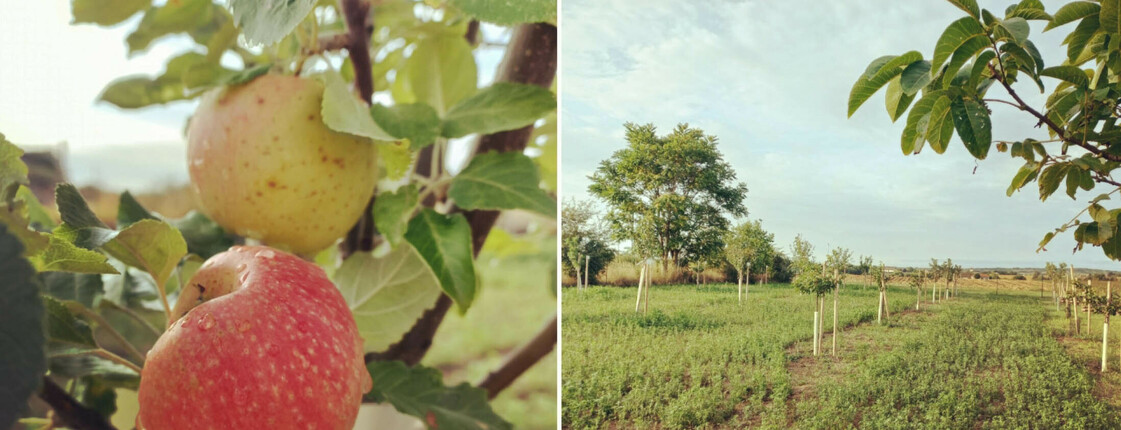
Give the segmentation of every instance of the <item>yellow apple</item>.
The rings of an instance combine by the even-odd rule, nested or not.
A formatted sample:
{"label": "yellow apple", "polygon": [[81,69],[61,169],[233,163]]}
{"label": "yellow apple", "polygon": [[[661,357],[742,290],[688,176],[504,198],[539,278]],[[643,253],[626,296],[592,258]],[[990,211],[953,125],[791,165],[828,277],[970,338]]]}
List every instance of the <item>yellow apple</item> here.
{"label": "yellow apple", "polygon": [[372,195],[377,177],[377,156],[375,146],[369,139],[332,130],[324,124],[321,113],[323,85],[314,79],[269,74],[239,86],[215,89],[204,95],[188,127],[188,158],[192,188],[203,211],[221,226],[242,236],[259,240],[271,246],[301,254],[313,253],[334,243],[358,220]]}

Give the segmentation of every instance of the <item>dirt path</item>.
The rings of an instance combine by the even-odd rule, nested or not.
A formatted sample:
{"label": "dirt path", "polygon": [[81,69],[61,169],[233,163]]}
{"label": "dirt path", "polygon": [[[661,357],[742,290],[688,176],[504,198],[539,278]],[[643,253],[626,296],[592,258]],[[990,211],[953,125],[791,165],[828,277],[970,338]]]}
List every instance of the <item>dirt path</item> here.
{"label": "dirt path", "polygon": [[[785,399],[768,398],[762,408],[763,412],[755,415],[749,421],[752,427],[761,425],[765,415],[784,414],[786,427],[794,427],[798,417],[797,406],[816,397],[817,386],[821,383],[839,381],[857,371],[853,367],[858,360],[846,360],[845,357],[862,356],[890,351],[896,347],[900,336],[884,336],[890,331],[907,331],[918,330],[932,316],[930,304],[919,311],[911,309],[894,314],[880,326],[874,321],[843,327],[839,336],[837,355],[831,355],[831,333],[826,332],[822,339],[823,355],[814,357],[812,353],[812,339],[796,342],[786,348],[787,363],[786,368],[790,377],[791,395]],[[936,310],[942,305],[935,305],[932,310]]]}

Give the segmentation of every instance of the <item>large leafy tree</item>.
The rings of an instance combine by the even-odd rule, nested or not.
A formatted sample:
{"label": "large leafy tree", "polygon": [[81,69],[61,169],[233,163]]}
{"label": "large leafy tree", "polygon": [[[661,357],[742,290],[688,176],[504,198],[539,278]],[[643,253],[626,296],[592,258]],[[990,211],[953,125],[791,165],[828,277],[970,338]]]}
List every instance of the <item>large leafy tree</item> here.
{"label": "large leafy tree", "polygon": [[563,266],[566,273],[574,275],[578,272],[584,277],[591,276],[589,283],[593,282],[596,275],[606,267],[614,258],[616,253],[609,245],[608,234],[597,214],[589,202],[567,199],[562,205]]}
{"label": "large leafy tree", "polygon": [[722,238],[729,225],[728,216],[742,216],[748,213],[743,203],[747,190],[746,185],[736,181],[735,172],[717,149],[717,138],[681,123],[668,134],[660,137],[652,124],[640,125],[627,122],[625,137],[628,145],[603,161],[591,178],[590,192],[606,202],[609,208],[606,219],[615,240],[630,241],[639,255],[663,257],[663,265],[668,267],[669,263],[680,266],[718,251],[723,247]]}
{"label": "large leafy tree", "polygon": [[[1008,196],[1035,181],[1042,201],[1062,188],[1072,199],[1080,192],[1104,185],[1109,189],[1091,200],[1086,208],[1067,223],[1046,234],[1038,247],[1042,250],[1056,234],[1072,229],[1077,251],[1087,244],[1101,247],[1109,259],[1121,259],[1121,235],[1118,229],[1121,208],[1107,208],[1105,201],[1121,189],[1121,182],[1111,175],[1121,164],[1121,127],[1118,123],[1121,87],[1121,2],[1115,0],[1069,2],[1050,15],[1039,0],[1024,0],[1007,7],[1000,16],[978,6],[975,0],[950,0],[966,14],[950,24],[936,42],[930,60],[917,51],[875,58],[852,88],[847,106],[850,116],[879,89],[887,85],[886,106],[892,121],[907,116],[900,144],[904,154],[917,153],[927,145],[939,155],[948,149],[952,135],[957,135],[968,152],[977,159],[986,159],[995,142],[997,150],[1024,161],[1008,188]],[[991,110],[1011,108],[1031,117],[1048,132],[1049,139],[993,140]],[[1066,55],[1046,61],[1031,40],[1031,21],[1041,21],[1046,32],[1061,27],[1068,32],[1065,38]],[[1043,106],[1030,105],[1019,92],[1037,90],[1048,95]]]}

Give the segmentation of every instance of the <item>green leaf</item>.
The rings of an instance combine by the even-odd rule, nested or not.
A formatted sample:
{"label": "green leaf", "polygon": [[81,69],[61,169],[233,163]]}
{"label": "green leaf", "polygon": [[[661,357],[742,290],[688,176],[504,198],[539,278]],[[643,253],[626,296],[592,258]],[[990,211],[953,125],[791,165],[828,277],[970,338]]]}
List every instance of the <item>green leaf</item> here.
{"label": "green leaf", "polygon": [[971,155],[978,159],[984,159],[992,145],[991,132],[992,125],[987,108],[974,98],[965,98],[955,97],[951,103],[951,109],[954,127]]}
{"label": "green leaf", "polygon": [[928,125],[930,121],[932,108],[941,96],[941,92],[932,92],[926,94],[916,103],[909,113],[906,125],[901,136],[901,148],[905,156],[916,153],[920,151],[925,141]]}
{"label": "green leaf", "polygon": [[471,430],[469,429],[488,430],[513,429],[512,425],[494,413],[487,401],[487,396],[485,390],[462,383],[454,387],[448,387],[443,384],[441,373],[436,369],[419,366],[410,368],[400,361],[374,361],[367,364],[367,368],[373,381],[373,389],[364,397],[375,402],[392,404],[399,412],[417,417],[429,424],[429,428]]}
{"label": "green leaf", "polygon": [[219,83],[223,85],[232,86],[242,85],[250,82],[260,76],[264,75],[272,68],[273,64],[271,63],[267,63],[257,65],[251,68],[246,69],[229,76]]}
{"label": "green leaf", "polygon": [[51,235],[46,249],[30,258],[39,272],[61,271],[77,273],[98,274],[116,274],[120,273],[108,262],[107,257],[99,252],[81,248],[66,239]]}
{"label": "green leaf", "polygon": [[155,40],[167,35],[186,32],[209,22],[212,16],[211,0],[177,0],[168,2],[161,6],[149,8],[135,30],[127,36],[126,40],[130,55],[146,49]]}
{"label": "green leaf", "polygon": [[400,340],[402,335],[407,332],[427,309],[432,306],[441,293],[440,283],[426,262],[411,245],[405,243],[395,247],[387,256],[375,257],[369,252],[355,253],[348,257],[335,273],[334,280],[352,312],[367,352],[382,351]]}
{"label": "green leaf", "polygon": [[[897,57],[892,57],[887,61],[874,73],[869,78],[867,72],[855,83],[850,92],[848,104],[848,116],[851,117],[860,106],[877,91],[902,72],[903,67],[917,61],[923,60],[921,54],[917,51],[911,51]],[[874,62],[875,63],[881,61],[883,57]]]}
{"label": "green leaf", "polygon": [[471,228],[462,214],[444,215],[426,208],[413,218],[409,223],[405,238],[417,251],[436,275],[444,292],[457,303],[460,314],[466,311],[474,300],[477,284],[472,249]]}
{"label": "green leaf", "polygon": [[1117,35],[1121,32],[1121,0],[1100,0],[1101,6],[1099,14],[1099,24],[1100,28],[1110,34]]}
{"label": "green leaf", "polygon": [[1056,233],[1052,232],[1048,232],[1050,233],[1045,234],[1044,238],[1039,242],[1038,246],[1036,253],[1042,250],[1045,250],[1045,246],[1054,238]]}
{"label": "green leaf", "polygon": [[[979,35],[971,38],[962,43],[959,49],[954,52],[951,59],[947,64],[943,72],[943,85],[949,87],[957,77],[960,70],[970,59],[980,51],[987,49],[989,46],[989,40],[985,35]],[[1004,45],[1009,47],[1009,44]]]}
{"label": "green leaf", "polygon": [[1010,7],[1005,18],[1020,17],[1029,20],[1035,20],[1052,21],[1052,16],[1046,13],[1044,5],[1038,0],[1023,0],[1014,7]]}
{"label": "green leaf", "polygon": [[944,62],[967,41],[979,35],[986,35],[985,31],[980,22],[974,17],[964,17],[950,24],[943,32],[936,44],[932,61],[932,69],[939,70]]}
{"label": "green leaf", "polygon": [[1032,180],[1034,180],[1038,173],[1038,163],[1028,161],[1017,172],[1007,190],[1006,191],[1006,195],[1011,197],[1015,191],[1017,191]]}
{"label": "green leaf", "polygon": [[91,328],[88,323],[76,317],[70,309],[70,304],[81,306],[78,302],[64,302],[48,296],[42,296],[43,304],[47,314],[47,326],[50,346],[49,351],[62,351],[68,353],[78,350],[94,349],[98,348]]}
{"label": "green leaf", "polygon": [[441,133],[441,121],[437,113],[432,107],[422,103],[400,104],[387,107],[379,104],[374,104],[370,109],[374,122],[390,135],[398,139],[408,139],[412,150],[417,150],[432,144]]}
{"label": "green leaf", "polygon": [[989,64],[996,55],[992,50],[987,50],[980,53],[977,57],[970,73],[970,77],[966,85],[966,88],[973,89],[978,87],[986,77],[991,77],[991,75],[986,76],[986,74],[989,70]]}
{"label": "green leaf", "polygon": [[1040,76],[1046,76],[1062,80],[1070,83],[1080,88],[1088,88],[1090,82],[1085,72],[1078,67],[1066,65],[1048,67],[1040,72]]}
{"label": "green leaf", "polygon": [[9,428],[24,411],[27,399],[38,390],[41,379],[47,368],[45,350],[46,338],[43,324],[44,316],[43,303],[33,279],[35,272],[31,265],[21,256],[24,251],[20,242],[8,232],[5,225],[0,224],[0,298],[0,352],[0,382],[0,400],[0,428]]}
{"label": "green leaf", "polygon": [[98,100],[110,103],[118,107],[128,109],[134,109],[156,104],[165,104],[170,102],[189,99],[189,95],[185,91],[185,85],[181,82],[172,82],[141,76],[118,78],[109,84],[98,97]]}
{"label": "green leaf", "polygon": [[950,3],[966,12],[971,16],[978,19],[980,18],[980,9],[978,5],[975,0],[948,0]]}
{"label": "green leaf", "polygon": [[418,205],[418,190],[415,183],[401,187],[393,192],[383,192],[378,194],[372,209],[376,228],[392,246],[396,246],[403,238],[408,227],[409,221]]}
{"label": "green leaf", "polygon": [[314,76],[324,85],[324,89],[321,112],[325,124],[333,130],[377,140],[390,141],[396,139],[376,124],[366,104],[351,91],[350,87],[336,71],[330,70]]}
{"label": "green leaf", "polygon": [[188,252],[206,258],[225,251],[234,245],[235,237],[229,234],[218,224],[201,213],[196,211],[191,211],[182,218],[170,221],[173,226],[179,230],[187,245]]}
{"label": "green leaf", "polygon": [[101,276],[96,274],[86,274],[63,272],[44,272],[37,275],[43,293],[59,300],[66,300],[78,302],[87,307],[93,307],[104,292]]}
{"label": "green leaf", "polygon": [[158,219],[144,208],[128,191],[124,191],[120,196],[118,209],[117,220],[118,228],[123,228],[129,225],[144,219]]}
{"label": "green leaf", "polygon": [[392,87],[392,95],[398,104],[423,103],[433,107],[441,116],[457,103],[475,93],[477,88],[477,68],[471,47],[461,35],[443,35],[421,39],[416,45],[415,49],[398,72]]}
{"label": "green leaf", "polygon": [[1069,164],[1055,164],[1044,169],[1040,175],[1038,180],[1040,192],[1040,200],[1044,201],[1057,190],[1063,179],[1065,178],[1067,170],[1070,166]]}
{"label": "green leaf", "polygon": [[448,194],[459,207],[470,210],[481,209],[494,210],[517,209],[525,209],[555,218],[556,208],[556,201],[540,188],[540,180],[536,167],[528,157],[519,152],[488,152],[475,156],[467,167],[453,178]]}
{"label": "green leaf", "polygon": [[952,136],[954,128],[951,112],[951,99],[945,96],[941,96],[936,100],[931,108],[929,123],[926,134],[926,141],[930,143],[931,148],[938,154],[944,153],[948,146],[949,141]]}
{"label": "green leaf", "polygon": [[101,26],[111,26],[119,23],[150,6],[152,0],[71,0],[71,10],[73,17],[72,24],[91,23]]}
{"label": "green leaf", "polygon": [[905,94],[900,83],[899,76],[891,81],[888,85],[885,97],[885,106],[890,117],[893,122],[899,118],[907,109],[914,98],[914,95],[909,95]]}
{"label": "green leaf", "polygon": [[1086,17],[1100,12],[1101,6],[1094,2],[1086,1],[1076,1],[1063,5],[1057,12],[1053,14],[1053,20],[1043,29],[1046,31]]}
{"label": "green leaf", "polygon": [[557,0],[522,0],[514,2],[501,0],[450,0],[451,4],[473,18],[490,23],[507,26],[524,23],[544,22],[554,20],[557,13]]}
{"label": "green leaf", "polygon": [[299,24],[312,11],[318,0],[296,0],[274,1],[248,0],[231,0],[229,6],[237,26],[251,43],[265,45],[270,45],[279,41],[294,30]]}
{"label": "green leaf", "polygon": [[8,232],[20,240],[24,248],[24,256],[29,257],[41,253],[49,244],[47,235],[31,230],[29,225],[28,206],[24,201],[17,201],[10,204],[0,203],[0,224],[8,226]]}
{"label": "green leaf", "polygon": [[187,245],[179,231],[167,223],[154,220],[141,220],[124,229],[111,241],[105,244],[102,248],[110,255],[127,265],[141,269],[150,274],[155,281],[161,285],[167,280],[172,271],[187,252]]}
{"label": "green leaf", "polygon": [[56,198],[56,202],[63,223],[67,224],[74,228],[98,227],[108,228],[92,211],[80,193],[74,185],[67,183],[62,183],[57,186],[55,192]]}
{"label": "green leaf", "polygon": [[1099,26],[1099,20],[1093,15],[1082,20],[1070,34],[1065,38],[1064,42],[1067,46],[1067,58],[1069,63],[1076,64],[1083,55],[1089,42],[1098,34]]}
{"label": "green leaf", "polygon": [[905,68],[901,74],[900,81],[904,94],[911,96],[916,94],[932,80],[932,76],[930,72],[931,68],[931,62],[923,60],[911,63]]}
{"label": "green leaf", "polygon": [[0,134],[0,203],[11,201],[15,197],[20,185],[28,185],[28,168],[22,160],[24,151],[14,144],[7,140],[3,134]]}
{"label": "green leaf", "polygon": [[533,124],[538,119],[556,108],[556,99],[550,90],[534,85],[502,82],[481,90],[474,95],[461,101],[448,110],[444,118],[443,135],[449,138],[462,137],[472,133],[487,134],[516,129]]}
{"label": "green leaf", "polygon": [[1075,199],[1075,195],[1080,186],[1083,174],[1089,175],[1089,172],[1085,172],[1077,168],[1073,168],[1068,171],[1066,179],[1066,194],[1073,199]]}
{"label": "green leaf", "polygon": [[1030,26],[1024,18],[1016,17],[1005,19],[998,25],[1009,34],[1015,43],[1022,44],[1027,41],[1027,39],[1030,34]]}
{"label": "green leaf", "polygon": [[389,142],[378,145],[378,154],[379,160],[384,168],[385,177],[390,180],[397,180],[401,178],[412,169],[417,152],[412,150],[404,141],[397,141],[393,142]]}

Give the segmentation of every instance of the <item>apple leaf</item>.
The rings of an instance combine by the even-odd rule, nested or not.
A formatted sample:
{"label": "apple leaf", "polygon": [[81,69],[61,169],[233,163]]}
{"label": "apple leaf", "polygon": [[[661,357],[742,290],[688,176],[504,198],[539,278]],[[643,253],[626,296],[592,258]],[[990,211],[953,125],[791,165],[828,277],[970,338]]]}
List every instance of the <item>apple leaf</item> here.
{"label": "apple leaf", "polygon": [[178,33],[184,33],[208,23],[212,16],[212,5],[211,0],[179,0],[167,2],[161,6],[151,7],[147,10],[135,30],[126,37],[129,55],[146,49],[155,40],[168,35]]}
{"label": "apple leaf", "polygon": [[23,411],[27,399],[38,389],[42,376],[47,369],[45,349],[46,339],[43,323],[44,312],[38,289],[33,280],[35,272],[29,262],[22,257],[23,245],[7,229],[6,225],[0,224],[0,352],[0,382],[0,400],[0,428],[9,428]]}
{"label": "apple leaf", "polygon": [[26,203],[28,212],[28,220],[30,225],[38,231],[51,231],[57,226],[54,220],[31,190],[25,186],[21,186],[17,192],[16,200]]}
{"label": "apple leaf", "polygon": [[104,293],[101,276],[96,274],[88,274],[64,272],[45,272],[38,274],[38,279],[41,285],[41,291],[45,294],[60,300],[71,300],[82,304],[88,307],[92,307]]}
{"label": "apple leaf", "polygon": [[89,324],[75,317],[67,303],[71,303],[81,306],[76,302],[64,302],[52,297],[44,295],[42,299],[47,313],[48,349],[52,355],[56,352],[68,353],[98,348]]}
{"label": "apple leaf", "polygon": [[14,235],[22,244],[24,248],[24,256],[29,257],[40,253],[47,248],[48,242],[47,235],[31,230],[29,226],[28,205],[22,201],[15,201],[11,203],[0,203],[0,224],[6,225],[10,234]]}
{"label": "apple leaf", "polygon": [[181,233],[170,225],[161,221],[153,220],[142,220],[124,229],[111,241],[103,245],[103,249],[113,257],[130,266],[142,269],[151,275],[158,285],[163,285],[179,262],[187,254],[187,245]]}
{"label": "apple leaf", "polygon": [[526,23],[546,22],[555,19],[557,14],[557,0],[529,0],[513,1],[485,0],[451,0],[450,3],[468,15],[479,20],[505,26]]}
{"label": "apple leaf", "polygon": [[26,165],[22,160],[23,150],[7,140],[3,134],[0,134],[0,202],[9,202],[14,198],[20,185],[24,185],[28,184],[28,169]]}
{"label": "apple leaf", "polygon": [[476,292],[477,282],[472,251],[471,230],[463,214],[445,215],[426,208],[413,218],[409,223],[405,238],[417,251],[436,275],[444,292],[455,301],[461,314],[470,307]]}
{"label": "apple leaf", "polygon": [[55,192],[56,198],[56,202],[63,223],[77,229],[92,227],[108,228],[93,212],[89,207],[87,203],[74,185],[67,183],[62,183],[57,186]]}
{"label": "apple leaf", "polygon": [[380,160],[383,165],[385,173],[385,178],[391,180],[397,180],[401,178],[412,169],[414,159],[417,153],[402,141],[396,141],[382,143],[378,145],[378,155]]}
{"label": "apple leaf", "polygon": [[449,109],[444,118],[443,129],[443,136],[450,138],[462,137],[474,133],[487,134],[502,131],[516,129],[533,124],[536,120],[556,108],[556,98],[550,90],[534,85],[502,82],[481,90],[474,95],[461,101]]}
{"label": "apple leaf", "polygon": [[124,191],[120,196],[117,217],[118,228],[122,228],[144,219],[158,219],[143,207],[128,191]]}
{"label": "apple leaf", "polygon": [[150,6],[153,0],[71,0],[72,24],[91,23],[103,26],[111,26],[119,23]]}
{"label": "apple leaf", "polygon": [[182,218],[170,221],[171,224],[179,230],[187,244],[188,252],[206,258],[227,250],[234,245],[234,236],[229,234],[218,224],[200,212],[191,211]]}
{"label": "apple leaf", "polygon": [[440,283],[425,261],[409,243],[403,243],[385,256],[375,257],[367,251],[353,254],[346,259],[335,273],[334,281],[351,309],[367,352],[384,350],[397,341],[436,300],[441,293]]}
{"label": "apple leaf", "polygon": [[338,73],[332,69],[314,76],[324,85],[321,113],[325,124],[331,129],[336,131],[365,137],[376,140],[391,141],[397,139],[378,126],[365,103],[352,92],[349,86]]}
{"label": "apple leaf", "polygon": [[250,42],[264,45],[268,45],[278,42],[295,29],[300,22],[310,13],[316,4],[318,0],[297,0],[275,1],[247,0],[231,0],[229,6],[237,26]]}
{"label": "apple leaf", "polygon": [[420,418],[432,429],[468,429],[491,430],[511,429],[514,427],[495,413],[487,401],[486,392],[482,389],[463,383],[453,387],[445,386],[439,370],[422,366],[408,367],[401,361],[373,361],[366,365],[373,381],[373,389],[365,395],[365,399],[376,402],[392,404],[399,412]]}
{"label": "apple leaf", "polygon": [[481,209],[493,210],[514,209],[525,209],[549,216],[556,217],[557,202],[539,187],[540,181],[536,167],[531,159],[523,154],[515,152],[487,152],[474,157],[468,166],[454,178],[448,192],[458,206],[468,210]]}
{"label": "apple leaf", "polygon": [[372,210],[376,228],[392,246],[396,246],[401,241],[408,226],[409,220],[418,204],[418,190],[416,185],[410,184],[399,188],[393,192],[381,192],[375,200]]}
{"label": "apple leaf", "polygon": [[438,114],[444,114],[452,106],[475,93],[477,89],[477,68],[471,47],[462,36],[451,34],[425,38],[417,42],[416,47],[397,74],[391,88],[392,95],[395,101],[402,104],[417,103],[424,103],[434,108]]}
{"label": "apple leaf", "polygon": [[120,273],[108,262],[107,257],[99,252],[82,248],[59,236],[50,235],[48,245],[44,251],[35,255],[30,258],[39,272],[57,271],[92,274],[116,274]]}
{"label": "apple leaf", "polygon": [[432,107],[422,103],[400,104],[387,107],[376,103],[371,107],[370,112],[375,122],[389,134],[399,139],[408,139],[410,143],[410,148],[416,150],[432,144],[441,133],[439,116]]}

